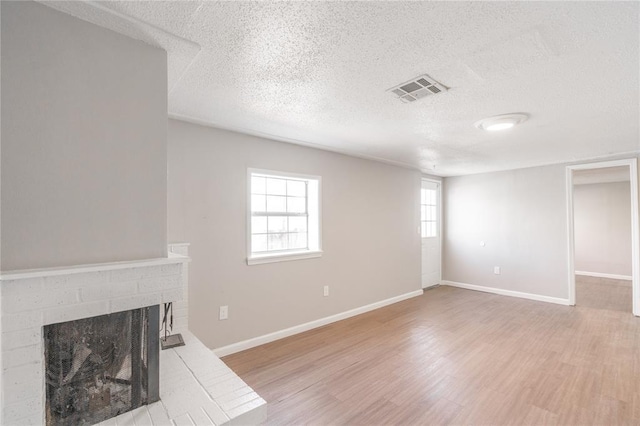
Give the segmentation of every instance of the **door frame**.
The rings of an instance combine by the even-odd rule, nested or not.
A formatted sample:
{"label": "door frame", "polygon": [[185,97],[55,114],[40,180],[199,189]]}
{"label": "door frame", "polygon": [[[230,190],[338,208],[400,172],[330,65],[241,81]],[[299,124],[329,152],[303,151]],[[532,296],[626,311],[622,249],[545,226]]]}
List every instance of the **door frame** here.
{"label": "door frame", "polygon": [[[439,240],[438,243],[440,254],[440,260],[438,282],[439,283],[435,285],[440,285],[442,281],[443,249],[443,212],[442,193],[443,181],[432,178],[425,177],[421,177],[421,191],[422,189],[422,182],[429,182],[437,184],[437,192],[436,192],[438,207],[438,236]],[[421,244],[420,246],[421,250],[421,257],[423,249],[422,244],[423,237],[420,238]],[[421,288],[424,289],[433,287],[435,286],[429,286],[425,287],[421,284]],[[423,272],[421,267],[421,282],[422,284],[422,274]],[[421,222],[420,225],[421,228]]]}
{"label": "door frame", "polygon": [[569,305],[575,305],[576,301],[575,274],[575,243],[573,189],[573,170],[581,170],[596,169],[621,166],[629,166],[631,209],[632,271],[632,311],[634,316],[640,316],[640,233],[638,195],[638,181],[637,158],[618,160],[574,165],[566,167],[566,180],[568,239],[568,291]]}

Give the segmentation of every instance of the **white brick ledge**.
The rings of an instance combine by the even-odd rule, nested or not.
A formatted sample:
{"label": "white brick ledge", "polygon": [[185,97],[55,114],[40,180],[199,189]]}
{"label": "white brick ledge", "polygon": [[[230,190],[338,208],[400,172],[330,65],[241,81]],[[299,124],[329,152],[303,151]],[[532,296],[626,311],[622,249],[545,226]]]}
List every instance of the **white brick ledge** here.
{"label": "white brick ledge", "polygon": [[163,426],[183,425],[188,426],[252,425],[264,422],[267,416],[267,403],[189,331],[183,333],[186,346],[160,351],[160,401],[123,414],[98,424],[98,426],[132,426],[136,425]]}
{"label": "white brick ledge", "polygon": [[167,258],[160,258],[131,261],[126,261],[72,266],[36,269],[0,272],[0,281],[16,280],[34,278],[95,272],[134,268],[179,264],[190,262],[190,257],[170,252]]}

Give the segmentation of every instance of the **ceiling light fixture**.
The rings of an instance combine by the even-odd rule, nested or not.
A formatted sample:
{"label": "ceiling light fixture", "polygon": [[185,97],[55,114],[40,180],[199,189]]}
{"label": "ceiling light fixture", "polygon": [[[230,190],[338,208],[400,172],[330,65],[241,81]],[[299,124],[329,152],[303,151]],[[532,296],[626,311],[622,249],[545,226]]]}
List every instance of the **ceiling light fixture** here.
{"label": "ceiling light fixture", "polygon": [[528,115],[523,113],[512,113],[510,114],[506,114],[490,117],[480,120],[475,123],[475,126],[480,129],[488,131],[496,131],[505,130],[513,127],[518,124],[522,123],[528,119]]}

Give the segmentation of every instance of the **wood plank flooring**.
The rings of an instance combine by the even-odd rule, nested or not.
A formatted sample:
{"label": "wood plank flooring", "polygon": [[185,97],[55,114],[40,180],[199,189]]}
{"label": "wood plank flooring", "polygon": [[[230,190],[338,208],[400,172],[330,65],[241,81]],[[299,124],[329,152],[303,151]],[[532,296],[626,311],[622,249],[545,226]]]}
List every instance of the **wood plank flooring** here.
{"label": "wood plank flooring", "polygon": [[631,281],[576,275],[576,305],[581,306],[599,309],[604,309],[632,313],[632,285]]}
{"label": "wood plank flooring", "polygon": [[224,361],[268,402],[268,425],[391,425],[640,425],[640,319],[626,312],[580,306],[569,307],[466,290],[445,286],[426,291],[424,295],[346,320],[226,357]]}

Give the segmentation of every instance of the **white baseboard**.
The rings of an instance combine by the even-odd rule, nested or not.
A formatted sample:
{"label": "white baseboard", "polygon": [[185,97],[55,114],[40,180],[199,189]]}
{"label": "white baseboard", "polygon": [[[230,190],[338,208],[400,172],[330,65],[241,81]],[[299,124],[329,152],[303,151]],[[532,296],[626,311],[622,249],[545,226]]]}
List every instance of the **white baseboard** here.
{"label": "white baseboard", "polygon": [[565,299],[541,295],[535,294],[502,289],[469,284],[450,281],[443,280],[440,284],[466,289],[513,297],[515,297],[539,301],[564,305],[570,305],[569,300]]}
{"label": "white baseboard", "polygon": [[258,346],[313,329],[383,307],[392,304],[411,298],[419,296],[423,294],[423,290],[417,290],[357,308],[292,327],[271,333],[246,340],[212,350],[219,358],[228,355]]}
{"label": "white baseboard", "polygon": [[625,280],[632,281],[632,276],[624,275],[612,274],[595,272],[579,271],[575,271],[575,275],[588,276],[602,278],[607,278],[621,280]]}

